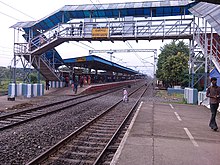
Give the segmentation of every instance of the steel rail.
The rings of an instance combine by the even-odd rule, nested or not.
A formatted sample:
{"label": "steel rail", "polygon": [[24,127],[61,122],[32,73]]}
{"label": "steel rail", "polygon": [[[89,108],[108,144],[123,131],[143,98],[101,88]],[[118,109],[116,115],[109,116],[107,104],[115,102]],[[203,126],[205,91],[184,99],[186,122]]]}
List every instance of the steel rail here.
{"label": "steel rail", "polygon": [[[39,164],[47,160],[51,155],[57,153],[60,148],[64,146],[68,143],[70,142],[87,128],[103,117],[114,108],[123,101],[121,100],[119,101],[110,107],[106,109],[106,110],[90,121],[89,121],[75,131],[65,138],[60,141],[49,149],[37,157],[26,164],[27,165],[34,165]],[[142,87],[144,86],[144,85],[137,89],[136,89],[128,95],[130,96],[137,91]]]}
{"label": "steel rail", "polygon": [[[99,95],[88,99],[71,104],[70,105],[55,109],[48,112],[38,111],[45,108],[47,108],[64,103],[82,98],[87,97],[94,94],[92,94],[79,96],[79,97],[68,99],[45,105],[22,111],[6,115],[2,116],[0,116],[0,124],[1,122],[3,126],[1,127],[0,125],[0,131],[16,126],[27,122],[44,116],[54,113],[82,103],[98,98],[103,96],[121,89],[121,87],[113,90],[111,90],[106,92],[106,91]],[[11,120],[11,123],[9,123],[4,125],[4,121],[8,121],[10,122],[10,119],[14,119],[13,118],[15,119],[13,124],[13,120]],[[28,115],[26,118],[24,117],[23,116],[24,120],[16,118],[17,117],[22,117],[22,115]],[[36,112],[40,112],[38,114],[34,113]],[[28,116],[29,116],[31,117],[29,119]],[[35,115],[33,116],[30,115]]]}
{"label": "steel rail", "polygon": [[150,84],[151,83],[149,83],[146,88],[139,97],[138,99],[129,112],[123,121],[114,134],[108,143],[100,154],[96,160],[93,164],[93,165],[97,165],[100,164],[105,154],[109,147],[117,137],[118,135],[121,131],[126,123],[129,119],[133,112],[136,108],[140,101],[140,100],[144,94],[147,90]]}

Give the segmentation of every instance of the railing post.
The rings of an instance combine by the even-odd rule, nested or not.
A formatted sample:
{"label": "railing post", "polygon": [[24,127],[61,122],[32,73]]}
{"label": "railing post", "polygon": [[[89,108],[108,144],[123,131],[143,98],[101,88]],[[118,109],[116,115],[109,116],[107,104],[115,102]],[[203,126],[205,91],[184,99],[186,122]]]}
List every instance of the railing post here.
{"label": "railing post", "polygon": [[110,21],[108,19],[108,38],[110,38]]}
{"label": "railing post", "polygon": [[210,39],[211,39],[210,44],[210,48],[209,61],[210,61],[209,68],[210,66],[209,70],[210,72],[211,66],[211,61],[213,57],[213,29],[211,26],[211,34]]}
{"label": "railing post", "polygon": [[206,91],[207,83],[207,77],[208,65],[207,61],[208,62],[207,60],[208,56],[208,49],[207,34],[207,21],[205,21],[205,52],[204,50],[205,56],[205,74],[204,87],[204,91]]}

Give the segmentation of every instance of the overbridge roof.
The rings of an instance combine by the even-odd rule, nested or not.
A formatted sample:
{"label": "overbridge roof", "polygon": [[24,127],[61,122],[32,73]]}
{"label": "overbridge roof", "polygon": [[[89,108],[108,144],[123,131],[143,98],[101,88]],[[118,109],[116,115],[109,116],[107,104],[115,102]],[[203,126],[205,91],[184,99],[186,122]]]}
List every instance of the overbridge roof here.
{"label": "overbridge roof", "polygon": [[173,1],[161,1],[155,2],[157,1],[149,2],[151,1],[141,2],[132,2],[122,3],[100,4],[96,4],[74,5],[67,5],[52,13],[37,21],[19,22],[10,27],[13,28],[23,28],[27,34],[29,29],[38,30],[47,30],[59,24],[60,23],[64,23],[68,22],[73,19],[96,18],[114,18],[130,16],[137,17],[151,17],[149,16],[155,17],[170,16],[185,15],[189,15],[190,13],[188,9],[195,5],[197,3],[189,0],[180,1],[177,0]]}
{"label": "overbridge roof", "polygon": [[114,72],[130,74],[138,74],[138,72],[129,68],[122,66],[113,62],[109,61],[97,56],[93,55],[89,55],[89,56],[78,57],[74,58],[64,59],[64,63],[68,66],[70,65],[74,67],[81,67],[94,69],[99,70],[113,71]]}
{"label": "overbridge roof", "polygon": [[196,16],[201,18],[205,18],[208,22],[215,30],[220,36],[220,19],[219,15],[220,11],[220,5],[207,3],[203,2],[201,2],[199,3],[190,9],[189,9],[192,14]]}

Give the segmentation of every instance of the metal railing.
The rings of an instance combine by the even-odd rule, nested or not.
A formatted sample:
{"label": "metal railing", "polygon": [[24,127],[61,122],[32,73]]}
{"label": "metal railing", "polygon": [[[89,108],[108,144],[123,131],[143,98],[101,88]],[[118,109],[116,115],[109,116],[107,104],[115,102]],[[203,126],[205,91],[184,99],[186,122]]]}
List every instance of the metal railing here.
{"label": "metal railing", "polygon": [[14,51],[15,55],[26,55],[28,52],[28,43],[14,43]]}
{"label": "metal railing", "polygon": [[195,35],[195,39],[197,42],[197,43],[203,51],[205,55],[205,52],[207,52],[207,55],[211,55],[208,57],[210,57],[216,68],[220,71],[220,41],[219,41],[215,38],[219,36],[218,35],[217,33],[212,33],[211,29],[208,28],[206,34],[201,28],[197,27],[196,26]]}
{"label": "metal railing", "polygon": [[79,40],[87,39],[92,41],[93,40],[101,39],[110,40],[119,39],[123,40],[127,38],[135,40],[138,39],[148,39],[157,37],[159,39],[164,39],[164,37],[174,36],[181,38],[181,36],[192,36],[191,31],[193,19],[181,19],[183,20],[175,19],[164,19],[162,20],[149,20],[127,21],[119,21],[97,22],[69,23],[59,24],[51,29],[37,36],[29,41],[29,50],[34,51],[50,43],[55,41],[60,38],[74,40],[74,39]]}
{"label": "metal railing", "polygon": [[44,64],[46,67],[47,65],[47,67],[51,72],[52,73],[56,76],[59,81],[60,78],[60,71],[59,70],[55,68],[55,64],[53,60],[52,62],[49,60],[48,59],[44,54],[42,55],[41,56],[41,60]]}

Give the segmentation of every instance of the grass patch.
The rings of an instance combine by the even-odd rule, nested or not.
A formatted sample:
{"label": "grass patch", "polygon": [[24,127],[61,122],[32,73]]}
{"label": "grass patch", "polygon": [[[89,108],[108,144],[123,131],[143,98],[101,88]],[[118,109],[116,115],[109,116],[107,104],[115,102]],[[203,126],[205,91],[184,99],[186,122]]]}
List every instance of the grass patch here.
{"label": "grass patch", "polygon": [[166,90],[159,90],[157,91],[155,96],[158,97],[162,98],[169,101],[169,103],[173,103],[186,104],[186,100],[184,98],[184,94],[175,93],[171,94],[168,94]]}

